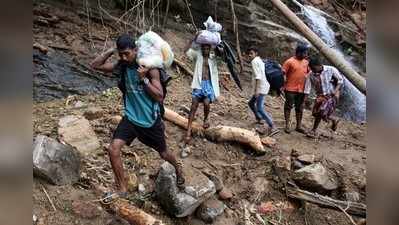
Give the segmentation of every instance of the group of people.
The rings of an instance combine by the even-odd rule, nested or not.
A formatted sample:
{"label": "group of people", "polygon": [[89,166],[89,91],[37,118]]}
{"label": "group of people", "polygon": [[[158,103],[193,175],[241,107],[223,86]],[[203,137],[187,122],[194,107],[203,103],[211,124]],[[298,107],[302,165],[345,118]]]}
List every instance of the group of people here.
{"label": "group of people", "polygon": [[[185,180],[183,175],[181,162],[168,150],[165,139],[165,127],[161,117],[161,105],[165,95],[161,82],[160,70],[156,68],[146,68],[136,63],[137,48],[132,37],[124,33],[116,41],[116,48],[112,48],[95,58],[91,63],[91,68],[111,73],[120,77],[119,86],[123,93],[124,111],[124,116],[114,132],[111,143],[108,149],[110,160],[118,188],[117,192],[111,194],[111,196],[126,197],[128,188],[121,158],[121,150],[124,145],[130,145],[134,139],[138,138],[141,142],[157,151],[163,159],[172,164],[176,171],[176,182],[179,187],[184,187]],[[317,96],[313,111],[315,119],[313,128],[310,133],[317,135],[316,130],[321,120],[331,121],[333,130],[337,129],[338,119],[331,118],[339,97],[343,79],[337,69],[330,66],[322,65],[318,58],[307,59],[308,47],[300,44],[296,50],[296,54],[285,62],[283,66],[285,81],[284,89],[285,97],[284,113],[286,122],[285,132],[291,132],[290,123],[290,112],[295,106],[296,118],[296,132],[306,133],[301,124],[305,100],[312,87],[316,92]],[[211,45],[202,44],[199,49],[190,48],[196,37],[187,44],[185,50],[186,55],[195,62],[194,74],[191,87],[192,102],[188,122],[188,128],[184,140],[185,145],[190,144],[192,123],[199,105],[203,103],[204,109],[203,128],[207,129],[210,125],[208,121],[210,105],[220,96],[217,57],[213,51]],[[265,67],[256,47],[250,47],[247,51],[247,57],[251,64],[254,78],[253,95],[249,101],[249,107],[253,112],[258,123],[266,126],[268,135],[275,135],[278,131],[271,116],[264,109],[265,98],[271,88],[265,76]],[[120,59],[116,62],[110,62],[110,57],[115,54],[119,55]]]}

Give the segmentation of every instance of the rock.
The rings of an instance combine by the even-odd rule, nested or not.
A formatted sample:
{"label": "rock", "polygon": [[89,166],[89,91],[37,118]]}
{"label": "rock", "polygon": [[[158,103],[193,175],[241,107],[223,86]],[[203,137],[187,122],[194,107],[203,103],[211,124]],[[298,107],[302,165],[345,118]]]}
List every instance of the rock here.
{"label": "rock", "polygon": [[320,163],[316,163],[295,171],[293,178],[297,183],[305,188],[318,191],[329,191],[334,190],[338,188],[338,183],[336,179],[329,174],[327,169]]}
{"label": "rock", "polygon": [[301,162],[297,160],[295,160],[294,159],[293,164],[294,169],[300,169],[306,166]]}
{"label": "rock", "polygon": [[60,119],[59,124],[58,133],[60,137],[60,140],[76,148],[81,154],[86,155],[92,153],[101,147],[99,141],[88,120],[80,116],[70,115],[64,117]]}
{"label": "rock", "polygon": [[99,216],[101,213],[100,209],[94,204],[90,202],[78,200],[76,200],[72,202],[72,209],[75,214],[82,218],[88,219],[92,219]]}
{"label": "rock", "polygon": [[92,120],[97,119],[103,116],[104,114],[104,110],[102,108],[98,107],[89,107],[84,113],[84,117],[88,119],[88,120]]}
{"label": "rock", "polygon": [[78,109],[81,108],[85,107],[87,105],[85,103],[81,101],[77,101],[74,106],[74,108]]}
{"label": "rock", "polygon": [[276,207],[274,206],[272,201],[267,201],[269,202],[263,202],[258,206],[257,211],[260,214],[265,215],[272,212],[276,210]]}
{"label": "rock", "polygon": [[315,155],[311,154],[303,154],[305,155],[300,155],[297,159],[301,162],[308,165],[309,164],[311,164],[315,162],[315,157],[316,159]]}
{"label": "rock", "polygon": [[165,211],[177,217],[184,217],[192,214],[199,205],[213,195],[216,191],[214,183],[198,170],[190,166],[184,165],[183,168],[184,174],[186,181],[184,190],[179,190],[176,185],[176,176],[174,167],[166,161],[164,164],[162,164],[155,183],[155,193],[158,201]]}
{"label": "rock", "polygon": [[230,200],[233,196],[233,194],[228,188],[224,187],[219,193],[219,198],[222,200]]}
{"label": "rock", "polygon": [[285,156],[287,157],[281,156],[283,157],[277,157],[273,159],[274,163],[274,165],[276,168],[288,171],[292,170],[291,169],[291,157],[289,156]]}
{"label": "rock", "polygon": [[36,225],[38,220],[37,216],[34,214],[33,215],[33,224]]}
{"label": "rock", "polygon": [[223,214],[224,210],[226,207],[222,202],[216,199],[209,199],[200,205],[196,212],[197,217],[207,223],[213,223],[216,219],[216,218],[222,214]]}
{"label": "rock", "polygon": [[73,184],[79,180],[80,162],[80,158],[78,153],[70,146],[61,144],[55,140],[48,137],[42,135],[38,135],[35,139],[33,153],[33,171],[34,175],[45,179],[54,184],[59,185]]}

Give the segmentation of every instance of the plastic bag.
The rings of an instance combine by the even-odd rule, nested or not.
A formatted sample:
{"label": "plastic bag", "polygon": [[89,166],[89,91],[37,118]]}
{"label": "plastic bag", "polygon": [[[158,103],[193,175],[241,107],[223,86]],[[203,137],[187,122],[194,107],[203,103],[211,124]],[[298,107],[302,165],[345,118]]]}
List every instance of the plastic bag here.
{"label": "plastic bag", "polygon": [[214,46],[220,43],[221,41],[221,36],[219,32],[223,29],[222,28],[221,24],[214,22],[211,16],[209,16],[207,20],[204,23],[206,30],[202,30],[195,41],[199,44],[209,44]]}
{"label": "plastic bag", "polygon": [[137,57],[137,64],[150,68],[165,68],[170,66],[173,62],[174,54],[169,44],[165,41],[157,34],[155,32],[149,31],[140,36],[136,42],[138,48]]}
{"label": "plastic bag", "polygon": [[199,44],[205,44],[216,45],[220,43],[221,42],[221,38],[219,33],[215,32],[211,32],[207,30],[202,30],[197,37],[196,42]]}
{"label": "plastic bag", "polygon": [[205,28],[206,26],[206,30],[213,32],[220,32],[222,29],[222,25],[216,22],[215,23],[210,15],[207,20],[204,23]]}

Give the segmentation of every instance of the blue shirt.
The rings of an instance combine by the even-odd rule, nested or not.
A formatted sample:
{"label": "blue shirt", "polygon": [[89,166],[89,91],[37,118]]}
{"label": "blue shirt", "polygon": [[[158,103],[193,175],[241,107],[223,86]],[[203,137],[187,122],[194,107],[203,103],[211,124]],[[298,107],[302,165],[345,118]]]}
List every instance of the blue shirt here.
{"label": "blue shirt", "polygon": [[125,79],[126,88],[125,103],[125,116],[134,124],[141,127],[147,128],[152,127],[158,117],[160,109],[158,101],[153,100],[151,96],[145,91],[144,83],[140,79],[137,71],[137,67],[130,67],[128,66],[126,70]]}

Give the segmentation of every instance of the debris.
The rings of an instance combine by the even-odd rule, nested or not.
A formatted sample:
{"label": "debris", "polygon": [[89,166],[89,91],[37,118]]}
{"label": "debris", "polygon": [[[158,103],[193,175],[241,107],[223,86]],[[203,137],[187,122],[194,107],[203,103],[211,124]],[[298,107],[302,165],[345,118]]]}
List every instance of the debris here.
{"label": "debris", "polygon": [[305,155],[300,155],[297,159],[301,162],[307,165],[310,164],[314,163],[316,158],[314,154],[303,154]]}
{"label": "debris", "polygon": [[139,184],[138,187],[138,192],[141,194],[145,194],[146,190],[145,186],[143,184]]}
{"label": "debris", "polygon": [[59,124],[58,133],[60,137],[60,140],[75,147],[81,154],[86,155],[92,153],[100,148],[100,143],[88,120],[80,116],[71,115],[63,117],[59,120]]}
{"label": "debris", "polygon": [[79,180],[80,162],[80,158],[78,153],[74,151],[72,147],[67,145],[64,145],[51,138],[42,135],[38,135],[35,139],[33,153],[33,172],[35,176],[41,177],[45,179],[54,184],[58,185],[73,184]]}
{"label": "debris", "polygon": [[272,212],[276,210],[275,206],[274,206],[272,201],[267,201],[269,202],[263,203],[263,202],[259,205],[257,210],[258,212],[259,213],[265,215]]}
{"label": "debris", "polygon": [[206,172],[203,171],[204,174],[215,184],[216,192],[217,192],[221,191],[224,187],[223,182],[220,178],[213,174]]}
{"label": "debris", "polygon": [[198,206],[216,192],[214,183],[210,181],[207,177],[198,170],[190,166],[183,165],[183,169],[186,181],[184,190],[179,190],[176,184],[176,176],[174,167],[166,162],[162,164],[155,183],[155,193],[159,203],[168,213],[177,217],[184,217],[193,213]]}
{"label": "debris", "polygon": [[316,193],[312,193],[301,189],[289,186],[287,186],[287,193],[288,197],[306,201],[316,204],[330,207],[339,209],[339,207],[343,209],[347,209],[345,211],[350,214],[359,216],[364,217],[366,216],[366,210],[367,206],[365,204],[353,202],[342,201],[331,198],[330,197],[321,195]]}
{"label": "debris", "polygon": [[345,193],[344,196],[347,201],[354,202],[359,202],[360,200],[360,194],[358,192],[354,191],[349,191]]}
{"label": "debris", "polygon": [[276,139],[269,137],[265,137],[261,139],[262,144],[266,145],[268,147],[275,147],[277,143]]}
{"label": "debris", "polygon": [[128,190],[132,192],[137,190],[141,188],[138,186],[138,182],[137,177],[134,173],[130,173],[129,172],[127,181],[128,185]]}
{"label": "debris", "polygon": [[44,54],[47,54],[48,50],[48,48],[38,43],[34,43],[33,46],[34,49],[37,49]]}
{"label": "debris", "polygon": [[199,206],[196,212],[197,217],[207,223],[213,223],[219,215],[220,216],[224,211],[224,210],[226,207],[222,202],[216,199],[209,199],[207,200]]}
{"label": "debris", "polygon": [[72,209],[74,213],[82,218],[89,219],[91,219],[97,217],[101,214],[101,212],[97,205],[94,204],[90,202],[87,202],[79,200],[74,200],[72,203]]}
{"label": "debris", "polygon": [[58,211],[57,210],[54,204],[47,191],[43,185],[41,185],[41,187],[46,196],[54,211]]}
{"label": "debris", "polygon": [[84,113],[84,117],[89,120],[92,120],[100,118],[104,115],[104,110],[102,108],[98,107],[89,107]]}
{"label": "debris", "polygon": [[34,213],[33,216],[33,224],[36,225],[38,221],[38,219],[36,215]]}
{"label": "debris", "polygon": [[332,176],[328,171],[321,163],[316,163],[318,164],[313,164],[302,168],[294,172],[293,179],[299,184],[304,187],[311,190],[320,191],[324,192],[325,191],[329,191],[334,190],[338,188],[338,183],[335,177]]}
{"label": "debris", "polygon": [[119,123],[122,119],[123,118],[119,115],[113,115],[115,116],[111,116],[107,121],[113,125],[115,125],[115,126],[119,124]]}

